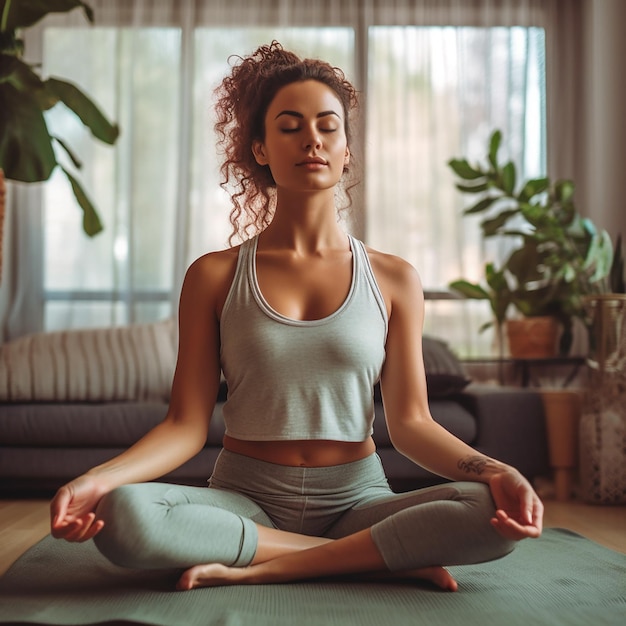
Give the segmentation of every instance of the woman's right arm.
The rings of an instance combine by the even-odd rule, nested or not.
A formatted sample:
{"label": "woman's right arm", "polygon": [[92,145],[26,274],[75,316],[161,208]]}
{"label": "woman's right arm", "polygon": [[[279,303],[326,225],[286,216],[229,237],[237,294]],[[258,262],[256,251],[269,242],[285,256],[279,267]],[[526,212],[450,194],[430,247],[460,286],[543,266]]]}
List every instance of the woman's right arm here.
{"label": "woman's right arm", "polygon": [[186,274],[179,303],[179,341],[178,356],[168,412],[164,420],[122,454],[92,469],[60,488],[51,503],[51,528],[53,536],[74,541],[83,541],[92,537],[101,529],[103,523],[95,518],[95,508],[102,496],[120,485],[153,480],[177,468],[201,450],[206,441],[211,416],[214,408],[220,380],[219,339],[219,315],[234,269],[232,256],[224,252],[206,255],[191,265]]}

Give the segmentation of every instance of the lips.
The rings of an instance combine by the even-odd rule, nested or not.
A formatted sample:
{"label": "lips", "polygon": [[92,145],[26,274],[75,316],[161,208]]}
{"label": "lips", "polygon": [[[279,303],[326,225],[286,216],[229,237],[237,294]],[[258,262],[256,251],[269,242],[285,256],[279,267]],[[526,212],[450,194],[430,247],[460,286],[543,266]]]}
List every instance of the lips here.
{"label": "lips", "polygon": [[309,157],[304,160],[298,163],[297,165],[301,166],[312,165],[327,165],[327,161],[320,157]]}

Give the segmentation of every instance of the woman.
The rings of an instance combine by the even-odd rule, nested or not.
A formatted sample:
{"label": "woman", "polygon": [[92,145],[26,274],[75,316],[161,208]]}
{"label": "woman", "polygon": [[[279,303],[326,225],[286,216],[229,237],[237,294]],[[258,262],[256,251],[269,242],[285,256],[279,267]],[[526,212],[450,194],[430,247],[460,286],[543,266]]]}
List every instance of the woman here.
{"label": "woman", "polygon": [[[101,552],[118,565],[142,568],[182,568],[178,589],[212,585],[275,582],[336,575],[397,573],[428,579],[444,589],[455,590],[458,584],[442,566],[480,562],[501,557],[512,550],[516,540],[541,535],[543,506],[530,485],[516,469],[477,453],[437,424],[429,414],[422,354],[423,293],[416,270],[402,259],[367,248],[344,232],[337,220],[336,191],[351,162],[349,115],[356,105],[356,93],[340,70],[318,60],[302,60],[274,42],[237,63],[218,91],[218,130],[225,156],[225,185],[236,179],[231,220],[236,234],[250,237],[241,245],[202,256],[189,267],[181,294],[179,313],[179,352],[168,413],[165,420],[124,453],[61,487],[51,504],[52,535],[71,541],[94,540]],[[395,447],[411,460],[455,482],[404,494],[390,492],[372,441],[373,387],[379,379],[389,431]],[[223,369],[230,392],[224,408],[226,436],[207,489],[148,483],[192,458],[205,443]]]}

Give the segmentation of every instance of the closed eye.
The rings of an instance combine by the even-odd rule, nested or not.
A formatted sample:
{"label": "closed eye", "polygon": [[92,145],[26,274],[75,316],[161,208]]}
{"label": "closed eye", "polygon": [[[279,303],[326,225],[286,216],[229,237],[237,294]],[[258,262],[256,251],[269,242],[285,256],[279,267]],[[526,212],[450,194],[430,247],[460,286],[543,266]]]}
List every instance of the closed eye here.
{"label": "closed eye", "polygon": [[[293,133],[297,132],[301,130],[300,128],[284,128],[280,130],[280,132],[286,134]],[[325,133],[332,133],[337,131],[339,129],[335,128],[320,128],[319,131]]]}

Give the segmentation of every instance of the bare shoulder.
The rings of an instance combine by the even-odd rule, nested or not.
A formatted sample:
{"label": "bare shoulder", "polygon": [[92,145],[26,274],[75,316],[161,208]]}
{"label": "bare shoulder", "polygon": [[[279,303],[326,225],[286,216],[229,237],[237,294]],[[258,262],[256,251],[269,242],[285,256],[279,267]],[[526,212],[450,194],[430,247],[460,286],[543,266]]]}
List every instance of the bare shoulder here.
{"label": "bare shoulder", "polygon": [[421,295],[423,291],[420,277],[415,267],[410,263],[399,256],[379,251],[366,246],[366,248],[374,273],[385,298],[389,295],[393,299],[403,294]]}
{"label": "bare shoulder", "polygon": [[217,305],[223,304],[235,273],[240,245],[226,249],[207,253],[196,259],[188,268],[185,277],[182,294],[194,299],[199,298],[207,298]]}
{"label": "bare shoulder", "polygon": [[237,261],[240,246],[236,246],[231,248],[207,253],[201,256],[191,263],[186,273],[192,277],[201,276],[205,278],[213,275],[218,276],[221,274],[227,273],[233,269]]}

